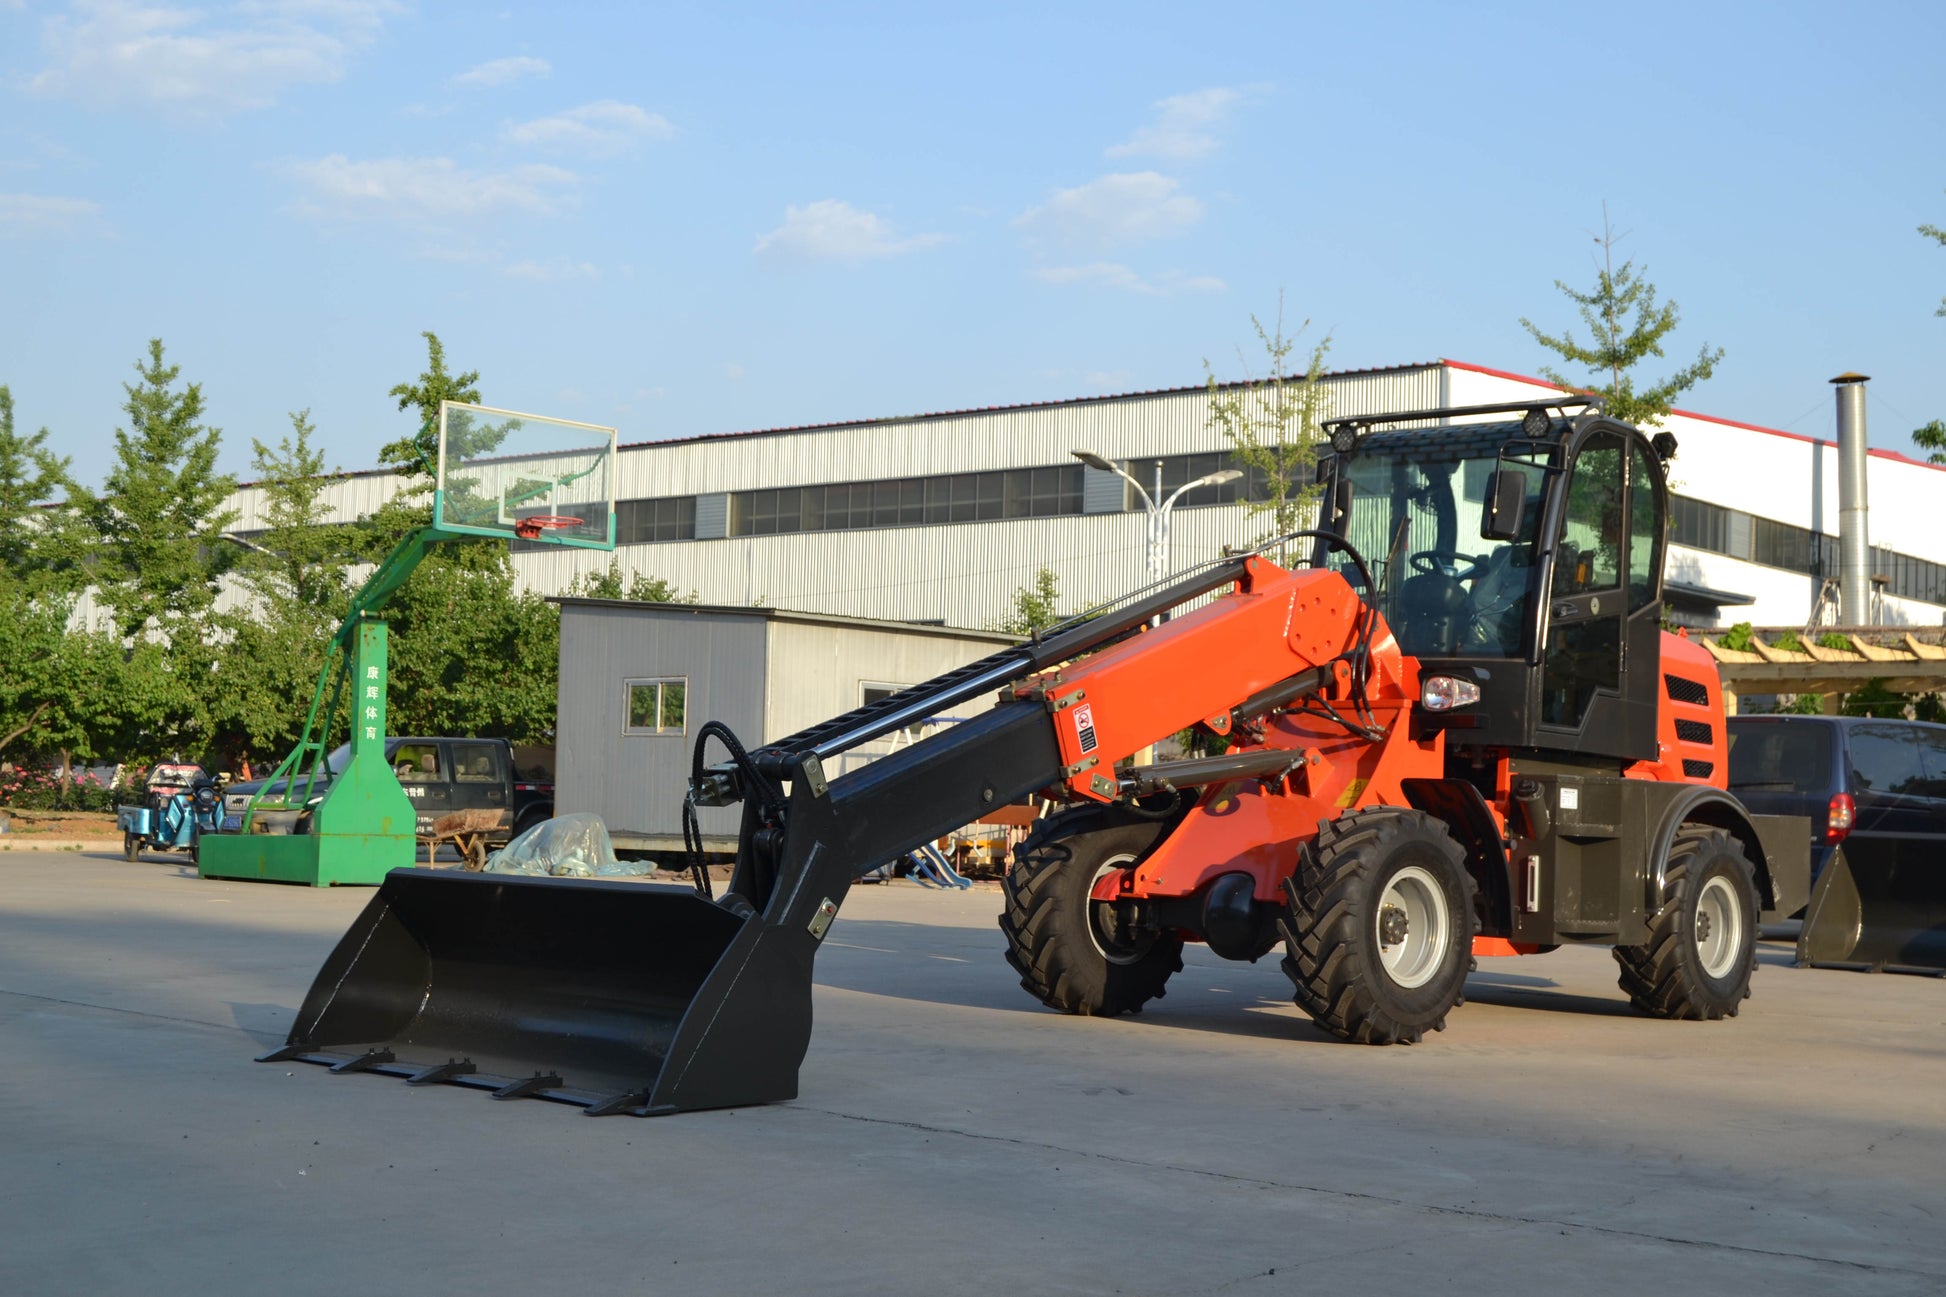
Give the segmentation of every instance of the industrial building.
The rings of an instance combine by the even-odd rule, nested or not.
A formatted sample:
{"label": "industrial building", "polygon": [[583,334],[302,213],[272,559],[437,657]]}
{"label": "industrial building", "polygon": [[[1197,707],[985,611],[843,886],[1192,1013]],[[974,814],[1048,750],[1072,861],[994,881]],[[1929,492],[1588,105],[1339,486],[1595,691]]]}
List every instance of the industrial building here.
{"label": "industrial building", "polygon": [[[1150,569],[1149,508],[1117,466],[1160,500],[1228,463],[1229,445],[1210,421],[1211,392],[1201,386],[994,408],[630,443],[621,450],[616,478],[618,558],[625,572],[655,575],[710,605],[769,607],[876,620],[991,628],[1007,615],[1013,590],[1032,587],[1042,567],[1056,575],[1063,609],[1088,606],[1146,583]],[[1839,509],[1838,448],[1833,441],[1682,411],[1664,421],[1677,440],[1668,593],[1672,621],[1705,628],[1737,621],[1784,627],[1840,620],[1836,589]],[[1946,618],[1946,531],[1936,525],[1946,470],[1882,449],[1869,452],[1871,624],[1938,627]],[[1449,360],[1327,375],[1330,416],[1372,415],[1547,397],[1555,389],[1534,378]],[[1165,561],[1174,570],[1259,538],[1265,525],[1239,502],[1251,483],[1241,480],[1184,491],[1169,512]],[[517,543],[514,564],[524,588],[559,596],[577,575],[607,567],[608,554]],[[351,473],[326,494],[335,516],[348,521],[370,513],[399,487],[391,472]],[[245,535],[262,527],[260,491],[243,486],[233,500]]]}

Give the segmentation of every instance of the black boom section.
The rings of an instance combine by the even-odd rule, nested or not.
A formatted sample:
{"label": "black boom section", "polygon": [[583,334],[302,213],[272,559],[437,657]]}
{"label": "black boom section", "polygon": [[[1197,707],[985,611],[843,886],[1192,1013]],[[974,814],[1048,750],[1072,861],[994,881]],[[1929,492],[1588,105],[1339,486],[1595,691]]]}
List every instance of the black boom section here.
{"label": "black boom section", "polygon": [[1060,628],[1044,638],[1003,650],[779,740],[751,754],[757,766],[769,778],[788,781],[805,755],[824,759],[1103,646],[1142,627],[1157,616],[1195,598],[1238,581],[1246,571],[1246,555],[1212,565],[1186,579],[1115,610],[1103,612]]}

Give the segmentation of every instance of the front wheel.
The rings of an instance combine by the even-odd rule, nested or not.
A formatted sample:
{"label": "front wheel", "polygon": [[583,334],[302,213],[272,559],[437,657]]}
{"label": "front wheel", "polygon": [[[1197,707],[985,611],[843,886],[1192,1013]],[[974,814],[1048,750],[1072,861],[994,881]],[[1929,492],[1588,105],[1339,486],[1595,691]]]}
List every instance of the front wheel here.
{"label": "front wheel", "polygon": [[124,857],[127,862],[136,862],[139,857],[139,839],[135,834],[125,832],[123,845]]}
{"label": "front wheel", "polygon": [[1640,946],[1616,946],[1612,952],[1620,968],[1619,984],[1639,1012],[1666,1019],[1713,1020],[1736,1015],[1743,1000],[1750,996],[1760,904],[1754,882],[1754,870],[1740,844],[1723,830],[1691,825],[1684,828],[1674,840],[1664,872],[1663,903],[1649,921],[1648,941]]}
{"label": "front wheel", "polygon": [[1295,1001],[1327,1032],[1347,1041],[1379,1045],[1419,1042],[1426,1030],[1444,1030],[1447,1013],[1462,1002],[1464,980],[1471,966],[1475,884],[1464,868],[1464,853],[1443,823],[1418,811],[1376,808],[1348,814],[1321,826],[1318,836],[1302,848],[1298,868],[1285,885],[1291,912],[1280,924],[1287,944],[1283,968],[1295,987]]}
{"label": "front wheel", "polygon": [[1182,968],[1182,941],[1171,932],[1141,924],[1128,904],[1093,899],[1097,883],[1115,872],[1133,866],[1158,837],[1159,825],[1142,824],[1066,832],[1073,822],[1054,819],[1019,847],[1005,883],[1006,906],[998,922],[1008,941],[1007,959],[1021,976],[1021,986],[1050,1007],[1072,1014],[1102,1016],[1139,1012],[1147,1001],[1162,997],[1168,977]]}

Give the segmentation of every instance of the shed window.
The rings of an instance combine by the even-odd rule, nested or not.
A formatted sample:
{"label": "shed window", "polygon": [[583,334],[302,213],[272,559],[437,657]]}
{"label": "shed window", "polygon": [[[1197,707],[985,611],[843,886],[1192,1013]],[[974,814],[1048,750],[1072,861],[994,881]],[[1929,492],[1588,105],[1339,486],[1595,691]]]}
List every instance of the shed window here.
{"label": "shed window", "polygon": [[624,733],[630,735],[680,735],[685,733],[687,678],[635,679],[625,681],[625,718]]}

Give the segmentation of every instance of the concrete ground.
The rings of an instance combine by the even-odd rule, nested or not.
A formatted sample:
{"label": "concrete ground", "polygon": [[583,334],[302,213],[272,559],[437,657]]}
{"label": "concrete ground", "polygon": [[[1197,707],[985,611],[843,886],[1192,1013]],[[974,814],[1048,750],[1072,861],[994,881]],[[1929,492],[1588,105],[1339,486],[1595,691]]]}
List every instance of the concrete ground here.
{"label": "concrete ground", "polygon": [[197,880],[181,859],[98,852],[0,855],[0,1294],[385,1293],[1311,1293],[1940,1294],[1946,1282],[1946,981],[1792,969],[1786,945],[1767,946],[1744,1014],[1724,1024],[1663,1023],[1631,1014],[1601,949],[1483,962],[1448,1030],[1416,1048],[1371,1049],[1330,1042],[1294,1007],[1276,962],[1231,965],[1195,949],[1165,998],[1138,1019],[1066,1019],[1028,999],[1001,957],[997,890],[945,894],[904,884],[854,889],[817,965],[816,1030],[795,1103],[650,1120],[585,1117],[575,1108],[250,1059],[282,1040],[319,963],[370,893]]}

